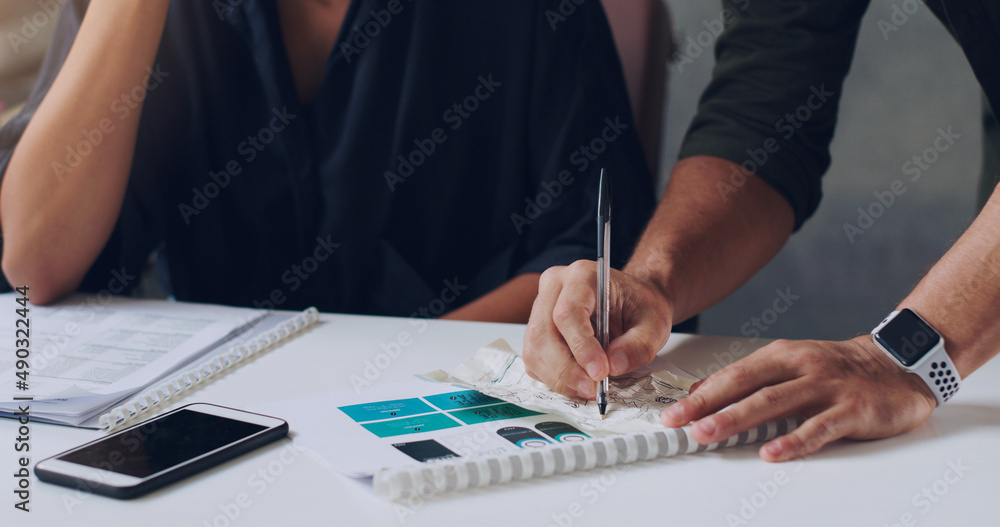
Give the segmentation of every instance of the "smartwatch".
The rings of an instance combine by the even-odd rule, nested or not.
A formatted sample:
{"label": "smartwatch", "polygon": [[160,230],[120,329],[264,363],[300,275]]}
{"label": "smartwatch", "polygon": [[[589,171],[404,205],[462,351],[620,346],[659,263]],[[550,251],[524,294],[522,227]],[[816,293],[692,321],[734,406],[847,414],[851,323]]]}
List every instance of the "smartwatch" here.
{"label": "smartwatch", "polygon": [[944,348],[944,340],[938,332],[912,310],[903,309],[891,313],[875,328],[871,331],[875,345],[890,357],[903,369],[921,377],[934,393],[938,406],[947,401],[958,391],[961,379],[956,368]]}

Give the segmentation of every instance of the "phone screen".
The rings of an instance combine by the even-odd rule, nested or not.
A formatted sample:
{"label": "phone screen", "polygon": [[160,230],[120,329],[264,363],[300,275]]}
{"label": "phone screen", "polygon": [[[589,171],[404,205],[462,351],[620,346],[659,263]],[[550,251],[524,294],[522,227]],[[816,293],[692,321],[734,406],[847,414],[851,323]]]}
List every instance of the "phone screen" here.
{"label": "phone screen", "polygon": [[190,410],[181,410],[122,433],[110,436],[85,448],[68,453],[57,458],[64,461],[140,478],[145,478],[259,432],[268,427]]}

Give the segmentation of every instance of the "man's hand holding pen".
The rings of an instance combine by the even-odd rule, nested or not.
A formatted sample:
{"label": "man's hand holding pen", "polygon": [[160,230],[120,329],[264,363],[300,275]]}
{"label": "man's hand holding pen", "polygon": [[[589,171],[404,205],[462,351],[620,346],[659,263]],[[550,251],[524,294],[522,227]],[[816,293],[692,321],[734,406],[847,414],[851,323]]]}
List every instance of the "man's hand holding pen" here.
{"label": "man's hand holding pen", "polygon": [[597,262],[584,260],[570,265],[550,268],[542,274],[527,330],[523,357],[528,374],[562,394],[583,399],[593,399],[596,394],[596,384],[609,375],[620,375],[649,364],[668,339],[673,321],[671,305],[654,285],[614,269],[610,269],[609,292],[609,345],[605,351],[596,335],[592,320],[597,308]]}

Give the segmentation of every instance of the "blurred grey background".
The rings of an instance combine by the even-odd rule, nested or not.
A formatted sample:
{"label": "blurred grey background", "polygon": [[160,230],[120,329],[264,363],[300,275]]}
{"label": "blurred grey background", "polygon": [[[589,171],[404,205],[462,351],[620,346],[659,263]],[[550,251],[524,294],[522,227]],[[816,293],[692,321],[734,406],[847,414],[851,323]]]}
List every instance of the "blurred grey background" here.
{"label": "blurred grey background", "polygon": [[[892,22],[893,5],[902,8],[903,0],[873,0],[862,26],[853,65],[845,85],[837,130],[832,147],[833,164],[824,179],[824,197],[818,210],[770,264],[731,297],[702,314],[701,333],[739,336],[743,326],[772,306],[778,289],[800,296],[785,313],[765,316],[771,322],[762,337],[843,339],[867,332],[901,300],[974,218],[982,151],[981,92],[962,51],[924,4],[885,39],[878,21]],[[688,64],[670,66],[669,96],[661,159],[660,191],[664,188],[685,130],[695,112],[697,99],[709,79],[714,60],[708,50]],[[704,22],[719,18],[721,6],[719,1],[693,2],[670,0],[676,38],[682,52],[687,39],[705,30]],[[844,222],[856,223],[858,206],[867,208],[875,199],[873,191],[886,191],[894,179],[903,179],[907,189],[864,234],[850,242],[843,228]],[[902,165],[931,146],[940,128],[948,129],[962,136],[914,183]]]}
{"label": "blurred grey background", "polygon": [[17,106],[27,98],[34,84],[37,73],[45,54],[55,26],[55,17],[42,9],[35,2],[5,0],[0,5],[0,72],[0,122],[4,122],[16,112]]}

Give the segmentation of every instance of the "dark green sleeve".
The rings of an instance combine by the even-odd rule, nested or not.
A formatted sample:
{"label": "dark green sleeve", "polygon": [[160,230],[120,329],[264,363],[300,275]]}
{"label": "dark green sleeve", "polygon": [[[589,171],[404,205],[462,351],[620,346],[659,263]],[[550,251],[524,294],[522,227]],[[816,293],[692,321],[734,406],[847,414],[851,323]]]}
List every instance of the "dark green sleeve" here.
{"label": "dark green sleeve", "polygon": [[[715,45],[716,64],[711,82],[700,99],[698,110],[681,147],[680,158],[707,155],[727,159],[758,175],[786,198],[794,210],[796,231],[815,210],[821,197],[821,177],[830,165],[829,145],[833,136],[842,85],[852,59],[861,19],[870,0],[723,0],[722,18],[730,23]],[[745,175],[737,171],[730,176],[730,184],[718,184],[721,199],[728,199],[745,181]],[[678,60],[685,60],[684,42]]]}
{"label": "dark green sleeve", "polygon": [[981,210],[989,199],[1000,181],[1000,127],[988,101],[984,95],[983,100],[983,112],[982,116],[983,126],[983,164],[978,197],[978,209]]}

